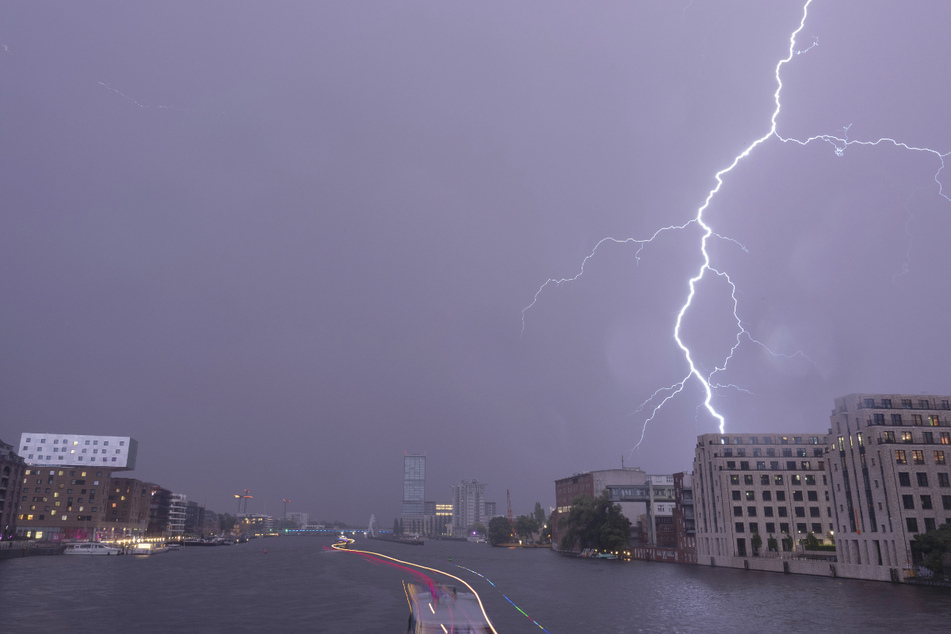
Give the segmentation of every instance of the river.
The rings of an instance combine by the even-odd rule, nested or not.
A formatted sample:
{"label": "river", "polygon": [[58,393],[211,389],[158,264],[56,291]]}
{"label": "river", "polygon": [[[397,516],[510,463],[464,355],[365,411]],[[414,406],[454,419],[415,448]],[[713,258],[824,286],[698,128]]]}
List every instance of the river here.
{"label": "river", "polygon": [[[113,630],[140,632],[261,632],[268,631],[405,633],[408,611],[400,581],[413,576],[404,569],[356,554],[328,550],[332,538],[306,536],[259,539],[232,547],[194,548],[152,556],[90,557],[46,556],[0,560],[0,632],[98,632]],[[678,564],[570,559],[543,549],[504,549],[463,542],[428,542],[421,547],[360,539],[352,546],[447,571],[465,580],[481,595],[494,626],[501,633],[548,631],[553,634],[588,632],[699,632],[946,631],[951,620],[951,591],[945,589],[737,570]]]}

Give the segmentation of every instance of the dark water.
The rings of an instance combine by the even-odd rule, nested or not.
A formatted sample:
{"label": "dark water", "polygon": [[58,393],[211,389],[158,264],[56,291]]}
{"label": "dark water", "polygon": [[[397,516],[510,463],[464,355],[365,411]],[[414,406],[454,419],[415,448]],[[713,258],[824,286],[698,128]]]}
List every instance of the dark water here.
{"label": "dark water", "polygon": [[[408,610],[400,581],[413,576],[401,568],[375,563],[359,555],[325,550],[330,538],[291,537],[260,540],[232,547],[194,548],[148,557],[35,557],[0,561],[0,632],[99,632],[113,630],[135,632],[405,632]],[[951,594],[949,590],[657,563],[593,561],[562,558],[546,550],[510,550],[459,542],[429,542],[421,547],[358,539],[355,546],[448,571],[468,581],[480,594],[499,633],[548,631],[552,634],[583,632],[703,632],[948,631],[951,626]],[[459,567],[474,569],[495,583],[497,590],[484,579]],[[503,593],[540,625],[536,625],[504,598]]]}

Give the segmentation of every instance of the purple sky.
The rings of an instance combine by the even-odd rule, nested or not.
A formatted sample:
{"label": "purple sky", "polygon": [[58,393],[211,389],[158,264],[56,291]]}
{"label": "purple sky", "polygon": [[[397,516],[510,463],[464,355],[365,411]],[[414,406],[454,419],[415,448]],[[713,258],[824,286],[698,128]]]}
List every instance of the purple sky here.
{"label": "purple sky", "polygon": [[[234,511],[233,493],[252,489],[251,511],[279,514],[283,497],[320,519],[391,522],[399,511],[403,450],[428,454],[427,499],[448,501],[451,483],[476,477],[503,510],[509,488],[516,514],[554,503],[554,480],[576,472],[628,464],[658,474],[690,469],[696,435],[717,430],[694,379],[645,426],[651,393],[685,379],[689,369],[673,338],[674,323],[702,261],[700,226],[664,233],[644,247],[605,243],[575,282],[547,286],[521,318],[545,280],[573,277],[602,237],[647,239],[662,227],[690,222],[732,159],[770,130],[776,69],[803,14],[802,2],[229,2],[2,3],[0,14],[0,439],[16,444],[22,431],[129,434],[141,442],[136,477],[157,482],[219,511]],[[777,355],[743,337],[724,373],[712,402],[730,431],[826,430],[833,397],[857,391],[948,393],[951,204],[934,180],[951,142],[947,120],[951,3],[815,1],[795,48],[820,44],[783,66],[778,135],[801,140],[825,134],[860,142],[886,137],[934,152],[851,144],[840,157],[831,143],[766,140],[730,172],[702,218],[718,236],[706,245],[713,267],[730,275],[743,327]],[[682,337],[702,373],[721,365],[738,339],[729,284],[708,272],[683,320]]]}

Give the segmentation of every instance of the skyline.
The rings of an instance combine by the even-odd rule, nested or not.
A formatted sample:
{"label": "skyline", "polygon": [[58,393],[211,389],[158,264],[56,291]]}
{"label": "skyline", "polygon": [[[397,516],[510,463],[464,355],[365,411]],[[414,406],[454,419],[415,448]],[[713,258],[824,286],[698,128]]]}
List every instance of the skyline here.
{"label": "skyline", "polygon": [[[554,480],[573,473],[628,464],[656,474],[690,470],[695,436],[718,430],[694,379],[649,422],[648,398],[689,373],[673,327],[702,261],[697,213],[703,204],[711,269],[730,274],[705,276],[680,331],[704,377],[734,353],[710,400],[729,431],[827,430],[834,397],[856,392],[948,394],[947,379],[933,368],[951,353],[943,327],[951,214],[943,166],[951,141],[942,108],[951,8],[940,2],[877,5],[812,1],[778,2],[765,5],[637,3],[440,5],[425,3],[167,3],[160,6],[6,6],[0,19],[0,201],[0,294],[0,438],[11,444],[25,431],[133,436],[140,444],[134,477],[158,483],[224,513],[246,487],[274,514],[285,497],[317,516],[354,523],[400,516],[402,451],[426,451],[428,480],[446,485],[478,478],[497,502],[508,488],[516,510],[554,504]],[[775,131],[718,181],[715,177],[771,128],[778,62],[798,50],[781,69],[782,100]],[[738,325],[764,346],[736,342]],[[858,145],[885,138],[933,153],[893,145]],[[836,142],[785,143],[821,135]]]}

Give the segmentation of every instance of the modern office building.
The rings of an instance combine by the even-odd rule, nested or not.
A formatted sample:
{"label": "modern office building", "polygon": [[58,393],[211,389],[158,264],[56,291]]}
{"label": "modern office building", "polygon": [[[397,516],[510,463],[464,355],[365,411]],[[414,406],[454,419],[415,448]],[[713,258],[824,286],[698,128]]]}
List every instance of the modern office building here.
{"label": "modern office building", "polygon": [[851,394],[836,399],[831,416],[831,435],[835,441],[828,455],[831,489],[837,516],[835,530],[839,574],[861,578],[898,581],[913,574],[914,563],[911,543],[915,536],[951,521],[951,472],[948,461],[951,457],[951,396],[896,394]]}
{"label": "modern office building", "polygon": [[486,484],[473,480],[464,480],[452,487],[453,493],[453,536],[463,536],[476,522],[485,524],[488,520],[485,511],[485,490]]}
{"label": "modern office building", "polygon": [[403,494],[401,514],[403,530],[407,534],[422,534],[425,529],[425,466],[426,458],[425,454],[412,454],[404,453]]}
{"label": "modern office building", "polygon": [[0,540],[12,539],[16,532],[19,502],[21,494],[26,466],[23,460],[16,452],[13,447],[0,440]]}
{"label": "modern office building", "polygon": [[75,466],[91,468],[108,468],[112,470],[134,470],[138,445],[137,441],[127,436],[107,436],[72,434],[26,432],[21,434],[19,453],[28,465],[43,467],[68,467]]}
{"label": "modern office building", "polygon": [[149,515],[147,532],[151,536],[160,537],[169,535],[169,522],[172,494],[169,490],[157,485],[152,485],[150,493]]}
{"label": "modern office building", "polygon": [[[778,555],[780,544],[785,550],[811,533],[821,542],[835,529],[825,453],[830,440],[828,434],[795,432],[786,434],[771,433],[747,434],[706,434],[699,436],[695,452],[693,481],[698,563],[744,566],[742,559],[755,555],[767,555],[770,536],[776,539]],[[761,541],[758,549],[753,546]]]}

